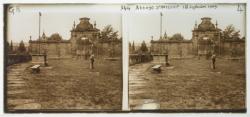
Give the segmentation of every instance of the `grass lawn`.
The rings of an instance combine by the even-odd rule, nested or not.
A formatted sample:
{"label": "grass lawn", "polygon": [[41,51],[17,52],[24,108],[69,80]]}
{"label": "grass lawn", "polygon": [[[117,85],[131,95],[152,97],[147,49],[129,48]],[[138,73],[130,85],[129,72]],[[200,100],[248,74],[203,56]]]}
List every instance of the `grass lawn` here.
{"label": "grass lawn", "polygon": [[[18,76],[25,81],[25,86],[19,87],[14,87],[8,86],[8,90],[17,90],[21,89],[25,91],[25,93],[20,93],[8,95],[8,100],[32,99],[35,103],[39,103],[41,105],[41,109],[77,109],[86,110],[90,109],[117,110],[121,109],[122,103],[122,71],[121,60],[115,61],[111,61],[100,59],[95,60],[95,69],[91,70],[89,68],[89,60],[63,59],[59,59],[57,60],[48,60],[49,64],[49,67],[42,67],[40,74],[32,74],[28,68],[23,71],[22,75]],[[9,109],[13,109],[16,105],[8,104]]]}
{"label": "grass lawn", "polygon": [[[130,95],[131,102],[130,105],[132,106],[136,106],[135,102],[137,102],[132,100],[138,100],[152,99],[160,104],[160,109],[245,109],[246,97],[246,77],[245,60],[235,61],[223,59],[217,59],[216,64],[216,70],[211,69],[210,65],[211,61],[202,59],[201,60],[191,59],[184,59],[182,60],[170,60],[171,67],[162,67],[162,73],[158,74],[152,73],[150,68],[155,64],[151,63],[144,63],[148,64],[147,68],[142,68],[140,64],[135,66],[131,67],[130,73],[133,74],[133,69],[146,69],[137,73],[138,79],[144,79],[147,83],[142,86],[138,87],[131,85],[130,89],[134,91],[140,91],[145,93],[141,93]],[[135,78],[135,75],[130,76]],[[137,103],[137,104],[143,104],[141,103]]]}

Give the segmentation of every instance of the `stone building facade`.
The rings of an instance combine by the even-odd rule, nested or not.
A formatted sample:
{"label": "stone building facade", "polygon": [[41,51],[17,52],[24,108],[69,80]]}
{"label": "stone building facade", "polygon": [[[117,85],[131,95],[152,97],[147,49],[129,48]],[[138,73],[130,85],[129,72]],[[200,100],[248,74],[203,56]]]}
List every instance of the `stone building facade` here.
{"label": "stone building facade", "polygon": [[78,24],[76,26],[74,21],[73,27],[71,31],[71,36],[70,41],[72,45],[72,54],[79,54],[79,52],[87,52],[92,53],[90,51],[91,46],[94,46],[91,44],[95,44],[99,38],[100,32],[100,30],[96,28],[96,23],[94,23],[94,25],[89,22],[90,19],[85,17],[84,18],[80,18],[80,23]]}
{"label": "stone building facade", "polygon": [[218,28],[217,25],[218,27],[217,21],[215,25],[211,22],[211,18],[207,17],[201,18],[202,22],[197,26],[197,24],[195,24],[195,26],[192,32],[193,32],[192,38],[194,53],[196,55],[205,55],[211,53],[216,53],[217,55],[221,53],[220,47],[222,46],[221,43],[221,29]]}
{"label": "stone building facade", "polygon": [[152,54],[168,54],[170,58],[174,58],[178,57],[185,58],[200,55],[198,56],[203,56],[210,55],[214,52],[216,55],[225,56],[245,56],[245,40],[239,39],[234,40],[230,39],[226,39],[222,34],[221,28],[220,30],[218,27],[217,21],[215,24],[211,22],[211,18],[207,17],[204,17],[200,19],[202,20],[200,24],[195,23],[194,29],[192,31],[192,39],[188,40],[169,40],[169,39],[165,37],[167,39],[152,40],[151,43],[151,50]]}
{"label": "stone building facade", "polygon": [[93,53],[96,57],[101,56],[117,55],[121,56],[122,49],[121,40],[107,41],[100,41],[100,30],[96,27],[96,23],[92,24],[90,22],[90,18],[84,17],[85,18],[80,18],[80,21],[76,26],[75,21],[71,30],[71,35],[70,39],[66,40],[62,39],[62,37],[58,34],[53,34],[49,37],[47,37],[44,32],[40,39],[34,40],[30,39],[29,44],[29,52],[32,54],[41,54],[46,53],[48,57],[49,58],[53,58],[57,57],[64,58],[89,55]]}

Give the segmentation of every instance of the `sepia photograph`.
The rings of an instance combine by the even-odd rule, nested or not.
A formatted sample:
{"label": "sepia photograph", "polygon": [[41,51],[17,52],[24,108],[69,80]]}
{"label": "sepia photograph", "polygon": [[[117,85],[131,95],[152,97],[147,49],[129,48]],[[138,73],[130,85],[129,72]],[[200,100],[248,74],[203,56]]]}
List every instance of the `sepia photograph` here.
{"label": "sepia photograph", "polygon": [[191,2],[175,3],[154,3],[150,2],[128,3],[68,3],[10,3],[3,4],[3,99],[3,110],[5,114],[20,113],[118,113],[178,113],[237,113],[241,114],[247,112],[247,49],[247,21],[248,17],[247,10],[247,2],[235,3],[214,3],[210,2],[198,3]]}
{"label": "sepia photograph", "polygon": [[246,59],[245,54],[246,44],[246,4],[196,4],[190,3],[188,4],[140,4],[129,7],[135,9],[133,13],[126,14],[128,27],[129,61],[129,107],[132,111],[149,110],[162,110],[178,112],[246,112]]}
{"label": "sepia photograph", "polygon": [[122,18],[119,5],[85,4],[5,4],[5,17],[4,21],[5,31],[4,45],[5,49],[5,68],[4,72],[5,76],[5,112],[62,112],[72,111],[76,112],[89,111],[119,111],[122,107],[122,25]]}

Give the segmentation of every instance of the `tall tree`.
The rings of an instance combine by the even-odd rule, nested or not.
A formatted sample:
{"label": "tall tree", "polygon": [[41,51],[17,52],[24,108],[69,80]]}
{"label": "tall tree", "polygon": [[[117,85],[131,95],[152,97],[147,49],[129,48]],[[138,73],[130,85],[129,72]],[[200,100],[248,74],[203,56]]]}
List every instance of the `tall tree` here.
{"label": "tall tree", "polygon": [[141,48],[140,48],[142,52],[147,52],[148,50],[147,46],[146,45],[145,41],[143,41],[141,45]]}
{"label": "tall tree", "polygon": [[101,32],[100,36],[103,41],[117,40],[118,38],[118,31],[114,31],[113,27],[110,25],[109,25],[105,26],[105,27]]}
{"label": "tall tree", "polygon": [[132,47],[132,52],[136,51],[135,50],[135,45],[133,40]]}
{"label": "tall tree", "polygon": [[10,45],[8,41],[6,41],[6,50],[9,54],[10,53],[9,49],[10,51]]}
{"label": "tall tree", "polygon": [[22,53],[26,52],[26,48],[24,43],[23,40],[22,40],[19,45],[18,50],[18,52]]}
{"label": "tall tree", "polygon": [[11,39],[10,50],[8,51],[13,52],[13,43]]}
{"label": "tall tree", "polygon": [[132,46],[130,42],[129,43],[129,53],[133,52],[132,51]]}
{"label": "tall tree", "polygon": [[224,29],[223,34],[225,39],[239,39],[240,37],[240,31],[238,30],[237,32],[235,28],[232,24],[230,25],[229,25]]}

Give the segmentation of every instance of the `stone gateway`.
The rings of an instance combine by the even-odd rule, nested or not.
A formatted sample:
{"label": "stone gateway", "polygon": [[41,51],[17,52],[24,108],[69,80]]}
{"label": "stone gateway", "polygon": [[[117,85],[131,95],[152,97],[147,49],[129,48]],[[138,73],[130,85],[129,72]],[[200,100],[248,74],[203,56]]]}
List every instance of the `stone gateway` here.
{"label": "stone gateway", "polygon": [[69,40],[64,39],[57,33],[52,34],[51,36],[47,37],[45,33],[44,32],[40,38],[41,39],[33,40],[30,39],[29,44],[29,52],[32,54],[47,54],[48,59],[49,58],[62,58],[79,57],[79,56],[87,59],[91,54],[94,54],[96,57],[101,56],[107,56],[111,54],[110,50],[115,50],[111,52],[116,53],[115,55],[120,55],[121,53],[121,40],[117,40],[101,41],[100,36],[100,29],[96,28],[96,22],[93,24],[90,23],[90,18],[84,17],[80,18],[80,22],[76,25],[74,21],[73,26],[70,32],[71,32],[71,36]]}
{"label": "stone gateway", "polygon": [[207,17],[204,17],[200,19],[202,20],[200,24],[195,23],[194,29],[192,31],[192,39],[190,40],[170,40],[165,34],[163,38],[161,38],[158,40],[151,40],[151,52],[154,54],[168,54],[170,58],[186,58],[194,56],[203,56],[212,55],[213,52],[217,55],[226,56],[245,56],[245,40],[241,39],[228,39],[222,34],[222,30],[218,28],[218,24],[217,21],[214,25],[211,21],[211,18]]}

